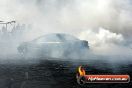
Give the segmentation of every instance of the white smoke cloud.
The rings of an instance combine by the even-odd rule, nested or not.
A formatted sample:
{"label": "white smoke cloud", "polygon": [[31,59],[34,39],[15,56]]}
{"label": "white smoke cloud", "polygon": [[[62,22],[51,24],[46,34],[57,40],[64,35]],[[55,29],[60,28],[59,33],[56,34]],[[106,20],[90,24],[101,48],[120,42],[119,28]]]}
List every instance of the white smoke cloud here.
{"label": "white smoke cloud", "polygon": [[[126,55],[131,54],[131,49],[123,45],[127,41],[132,41],[131,39],[132,27],[132,21],[131,17],[132,13],[132,4],[131,0],[0,0],[0,7],[1,5],[0,12],[0,20],[15,20],[18,22],[28,24],[32,24],[33,28],[31,31],[29,28],[29,32],[25,34],[25,40],[30,40],[42,35],[49,33],[53,33],[58,32],[68,33],[89,41],[90,45],[91,48],[95,51],[101,52],[102,53],[106,52],[108,54],[107,50],[108,51],[110,51],[109,54],[117,52],[120,55],[122,51],[122,54]],[[88,29],[91,28],[91,30],[86,30],[84,29]],[[80,36],[77,35],[79,34]]]}
{"label": "white smoke cloud", "polygon": [[1,0],[0,16],[1,20],[10,20],[14,19],[18,22],[26,23],[34,25],[33,26],[33,31],[32,29],[30,33],[28,33],[27,38],[33,37],[33,38],[46,33],[59,32],[63,32],[70,33],[75,35],[79,32],[84,31],[81,29],[86,28],[91,28],[93,29],[101,27],[105,28],[114,32],[123,34],[125,38],[126,37],[128,38],[130,37],[132,32],[131,30],[132,26],[131,27],[132,22],[131,18],[132,10],[131,0],[105,0],[66,0],[68,1],[62,0],[14,0]]}
{"label": "white smoke cloud", "polygon": [[83,40],[88,40],[90,44],[90,46],[96,47],[101,46],[107,44],[107,45],[112,44],[123,44],[124,40],[124,36],[123,38],[122,34],[118,34],[111,32],[108,30],[101,28],[99,28],[99,30],[97,32],[92,30],[92,29],[87,30],[82,32],[79,36],[81,36],[79,38]]}
{"label": "white smoke cloud", "polygon": [[109,30],[101,28],[100,27],[98,31],[94,31],[91,29],[84,31],[79,34],[79,38],[82,40],[88,40],[89,42],[90,47],[93,53],[94,52],[96,54],[106,55],[110,55],[114,56],[112,55],[126,56],[130,56],[132,54],[132,50],[129,48],[131,47],[125,46],[126,41],[124,39],[123,35],[121,34],[114,33],[109,31]]}

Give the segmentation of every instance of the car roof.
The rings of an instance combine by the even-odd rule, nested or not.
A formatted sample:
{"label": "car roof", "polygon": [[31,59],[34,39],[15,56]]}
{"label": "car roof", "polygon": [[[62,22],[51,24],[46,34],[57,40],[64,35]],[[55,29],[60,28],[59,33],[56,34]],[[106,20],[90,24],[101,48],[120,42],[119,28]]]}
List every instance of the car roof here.
{"label": "car roof", "polygon": [[50,42],[58,42],[71,41],[78,41],[79,39],[71,35],[62,33],[51,33],[53,34],[48,34],[40,37],[34,40],[37,41]]}

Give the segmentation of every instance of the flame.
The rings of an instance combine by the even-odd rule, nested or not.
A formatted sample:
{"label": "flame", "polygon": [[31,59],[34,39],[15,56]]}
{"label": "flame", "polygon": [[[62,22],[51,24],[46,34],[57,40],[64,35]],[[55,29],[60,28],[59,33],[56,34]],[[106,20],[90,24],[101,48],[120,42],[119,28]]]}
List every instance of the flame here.
{"label": "flame", "polygon": [[83,66],[79,66],[78,71],[80,76],[82,76],[86,75],[84,68],[81,67]]}

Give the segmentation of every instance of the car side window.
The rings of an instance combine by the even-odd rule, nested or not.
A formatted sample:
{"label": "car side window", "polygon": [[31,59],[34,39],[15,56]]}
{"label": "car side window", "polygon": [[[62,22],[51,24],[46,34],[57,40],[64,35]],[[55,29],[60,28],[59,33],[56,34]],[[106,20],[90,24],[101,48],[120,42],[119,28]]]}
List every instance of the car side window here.
{"label": "car side window", "polygon": [[35,41],[39,43],[42,42],[52,42],[50,41],[55,42],[60,42],[61,40],[56,36],[47,36],[40,38]]}

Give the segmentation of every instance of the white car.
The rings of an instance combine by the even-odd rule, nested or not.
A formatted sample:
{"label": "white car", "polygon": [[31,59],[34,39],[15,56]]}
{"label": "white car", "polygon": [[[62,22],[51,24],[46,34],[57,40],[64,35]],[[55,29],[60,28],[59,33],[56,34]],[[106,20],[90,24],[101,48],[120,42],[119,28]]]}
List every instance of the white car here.
{"label": "white car", "polygon": [[83,52],[83,50],[85,50],[89,48],[88,43],[88,41],[82,40],[80,40],[73,36],[68,34],[58,33],[55,33],[51,34],[45,35],[31,41],[22,43],[17,49],[18,49],[19,53],[23,54],[25,56],[35,56],[39,57],[37,56],[43,57],[41,56],[48,57],[58,57],[63,56],[63,57],[65,56],[66,57],[72,54],[77,54],[81,52]]}

